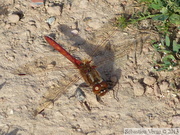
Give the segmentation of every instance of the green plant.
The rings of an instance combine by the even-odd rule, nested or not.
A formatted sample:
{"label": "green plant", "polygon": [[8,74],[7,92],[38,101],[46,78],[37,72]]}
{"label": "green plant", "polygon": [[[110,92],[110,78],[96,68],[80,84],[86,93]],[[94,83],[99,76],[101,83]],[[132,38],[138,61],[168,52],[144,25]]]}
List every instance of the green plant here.
{"label": "green plant", "polygon": [[134,24],[138,23],[138,22],[146,19],[151,18],[157,15],[152,15],[148,14],[150,15],[146,15],[143,13],[139,13],[141,12],[134,14],[130,16],[129,14],[129,16],[124,14],[120,17],[116,18],[116,26],[122,29],[126,28],[129,24]]}
{"label": "green plant", "polygon": [[139,12],[132,15],[131,16],[123,15],[117,19],[117,26],[118,26],[123,29],[129,25],[130,24],[134,24],[142,20],[149,19],[151,19],[155,21],[159,21],[162,23],[158,24],[155,24],[155,26],[158,30],[159,32],[164,33],[169,33],[170,29],[174,26],[176,26],[180,25],[180,1],[178,0],[139,0],[140,4],[145,3],[147,10],[144,12]]}
{"label": "green plant", "polygon": [[162,22],[162,24],[157,26],[157,28],[159,31],[163,31],[167,33],[170,27],[172,27],[172,25],[180,25],[180,1],[178,0],[140,0],[141,2],[145,2],[147,4],[149,11],[153,12],[155,12],[153,13],[157,15],[151,18],[154,20],[157,20]]}
{"label": "green plant", "polygon": [[156,61],[154,62],[155,66],[154,66],[157,71],[167,70],[169,71],[174,70],[172,69],[176,66],[179,66],[180,64],[180,59],[179,55],[180,51],[180,44],[177,44],[177,43],[174,39],[171,43],[169,36],[166,36],[165,39],[161,40],[161,43],[154,43],[153,46],[157,52],[159,52],[161,55],[161,59],[160,61]]}
{"label": "green plant", "polygon": [[153,43],[153,47],[155,48],[157,52],[159,52],[161,56],[161,60],[160,61],[156,61],[154,62],[155,66],[154,66],[157,71],[168,70],[168,71],[173,70],[174,66],[180,65],[180,56],[179,52],[180,48],[180,44],[176,44],[175,40],[171,41],[170,40],[169,36],[164,36],[167,35],[173,35],[170,37],[174,37],[176,36],[172,34],[175,34],[176,30],[180,29],[180,0],[138,0],[141,5],[138,7],[142,7],[144,3],[144,5],[148,8],[144,12],[140,12],[140,11],[132,15],[123,14],[121,17],[117,18],[116,22],[117,26],[123,29],[127,27],[130,24],[135,24],[142,20],[149,19],[153,20],[152,23],[155,28],[165,39],[164,39],[159,43]]}

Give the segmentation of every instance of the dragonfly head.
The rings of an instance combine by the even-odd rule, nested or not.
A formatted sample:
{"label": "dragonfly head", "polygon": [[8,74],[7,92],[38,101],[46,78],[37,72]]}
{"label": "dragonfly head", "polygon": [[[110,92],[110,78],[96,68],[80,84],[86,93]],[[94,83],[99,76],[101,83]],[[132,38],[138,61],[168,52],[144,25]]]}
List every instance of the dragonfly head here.
{"label": "dragonfly head", "polygon": [[93,87],[93,90],[94,94],[100,97],[100,96],[104,96],[108,91],[108,83],[104,81],[100,82],[102,83],[95,84]]}

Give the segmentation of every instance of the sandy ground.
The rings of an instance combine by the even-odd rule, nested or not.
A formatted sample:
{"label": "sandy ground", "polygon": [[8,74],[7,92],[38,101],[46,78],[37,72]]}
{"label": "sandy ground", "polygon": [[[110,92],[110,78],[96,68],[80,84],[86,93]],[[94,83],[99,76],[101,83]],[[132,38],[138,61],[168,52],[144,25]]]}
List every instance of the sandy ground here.
{"label": "sandy ground", "polygon": [[[116,30],[109,26],[109,22],[117,15],[126,12],[128,13],[134,11],[133,3],[127,1],[107,0],[56,0],[56,3],[52,0],[46,1],[46,5],[36,6],[33,7],[31,2],[26,0],[10,0],[1,2],[0,19],[0,53],[0,134],[17,135],[27,135],[31,134],[36,135],[122,135],[124,128],[141,128],[149,127],[158,128],[162,127],[167,128],[176,127],[180,127],[180,119],[179,90],[175,87],[171,87],[171,84],[179,85],[178,72],[162,72],[158,73],[153,70],[152,65],[152,58],[155,52],[150,45],[149,40],[158,38],[157,33],[150,31],[143,32],[134,27],[125,29],[124,31]],[[69,99],[74,93],[79,85],[84,82],[81,78],[68,88],[64,94],[51,106],[47,108],[40,114],[34,117],[33,112],[38,105],[42,96],[52,85],[75,76],[75,71],[78,75],[77,69],[61,55],[46,43],[42,36],[49,35],[64,46],[71,54],[81,59],[85,59],[94,54],[93,60],[99,71],[104,79],[112,78],[113,75],[119,80],[114,89],[117,93],[118,101],[114,98],[112,90],[102,98],[104,105],[97,102],[95,96],[91,91],[91,87],[84,90],[86,96],[86,100],[91,109],[90,113],[85,106],[81,105],[77,98],[73,98]],[[42,60],[45,65],[56,61],[56,68],[48,68],[44,70],[36,69],[38,64],[42,65]],[[20,76],[16,74],[17,69],[30,75]],[[51,24],[50,19],[56,19]],[[121,5],[126,6],[124,10]]]}

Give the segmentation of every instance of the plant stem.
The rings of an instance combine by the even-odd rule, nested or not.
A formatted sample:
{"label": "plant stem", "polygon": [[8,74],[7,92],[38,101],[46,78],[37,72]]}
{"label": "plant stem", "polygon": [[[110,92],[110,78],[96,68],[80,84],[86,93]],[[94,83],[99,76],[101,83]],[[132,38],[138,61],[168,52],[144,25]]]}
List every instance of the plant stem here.
{"label": "plant stem", "polygon": [[131,19],[130,22],[131,20],[131,24],[135,23],[139,21],[144,20],[148,18],[151,18],[162,14],[156,14],[154,15],[150,15],[143,17],[141,17],[135,20],[136,19]]}

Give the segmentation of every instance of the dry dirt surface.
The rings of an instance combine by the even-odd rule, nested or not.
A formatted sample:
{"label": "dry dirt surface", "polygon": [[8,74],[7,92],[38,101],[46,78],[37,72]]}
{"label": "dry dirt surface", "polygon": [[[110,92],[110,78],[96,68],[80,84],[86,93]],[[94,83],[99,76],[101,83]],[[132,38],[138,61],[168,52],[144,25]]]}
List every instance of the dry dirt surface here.
{"label": "dry dirt surface", "polygon": [[[0,134],[3,135],[92,135],[122,135],[124,128],[173,128],[180,127],[180,92],[178,87],[172,87],[179,85],[179,74],[178,70],[171,72],[155,72],[152,65],[152,60],[155,55],[154,51],[150,44],[151,39],[158,39],[158,34],[149,30],[139,30],[135,26],[121,31],[110,25],[114,17],[123,13],[130,13],[136,11],[133,1],[109,0],[47,0],[45,5],[35,5],[29,0],[1,0],[0,5],[0,90]],[[78,70],[67,60],[50,46],[44,39],[44,35],[50,36],[68,50],[71,54],[79,59],[91,59],[97,67],[97,69],[105,80],[118,81],[114,87],[114,94],[112,90],[102,97],[104,104],[99,103],[90,88],[82,87],[86,97],[83,102],[86,101],[92,111],[88,111],[85,104],[80,103],[80,97],[74,97],[70,98],[84,81],[79,77]],[[56,86],[58,84],[60,94],[58,99],[51,105],[35,117],[33,114],[40,102],[44,94],[52,87]],[[74,82],[66,89],[61,83],[67,81]],[[61,91],[66,91],[62,94],[61,95]],[[145,26],[149,25],[144,23]]]}

